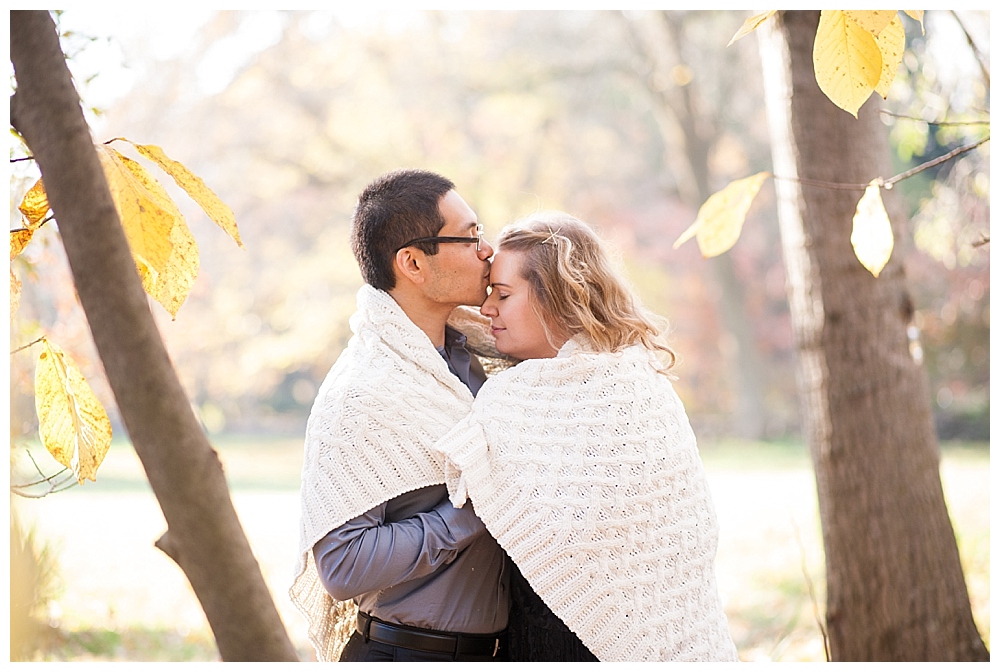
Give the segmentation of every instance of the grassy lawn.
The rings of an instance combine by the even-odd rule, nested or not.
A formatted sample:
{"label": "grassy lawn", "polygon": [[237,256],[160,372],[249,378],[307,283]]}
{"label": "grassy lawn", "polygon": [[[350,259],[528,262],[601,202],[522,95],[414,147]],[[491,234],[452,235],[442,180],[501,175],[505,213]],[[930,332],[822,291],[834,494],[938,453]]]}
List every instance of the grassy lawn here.
{"label": "grassy lawn", "polygon": [[[218,658],[206,621],[181,571],[152,545],[166,527],[131,446],[116,442],[100,470],[98,482],[32,501],[17,498],[13,505],[57,559],[47,624],[41,637],[45,647],[33,659],[49,661],[211,661]],[[717,577],[734,639],[744,661],[822,661],[825,654],[815,615],[824,613],[824,569],[815,488],[809,457],[803,444],[720,442],[701,446],[720,523]],[[286,598],[297,547],[298,489],[302,455],[300,438],[225,436],[212,439],[224,465],[238,513],[284,621],[303,660],[314,659],[305,632],[305,621]],[[985,640],[989,645],[989,444],[943,446],[942,477],[969,586],[974,615]]]}

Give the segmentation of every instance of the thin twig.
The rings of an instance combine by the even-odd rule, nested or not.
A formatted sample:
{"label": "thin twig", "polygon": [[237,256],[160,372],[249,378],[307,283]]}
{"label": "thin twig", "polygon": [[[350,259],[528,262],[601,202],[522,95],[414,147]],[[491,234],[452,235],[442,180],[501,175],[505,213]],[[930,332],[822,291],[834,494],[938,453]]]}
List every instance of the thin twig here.
{"label": "thin twig", "polygon": [[36,226],[28,228],[23,227],[16,229],[12,229],[9,231],[11,234],[25,231],[35,231],[39,229],[43,226],[50,221],[54,220],[54,214],[50,214],[39,222]]}
{"label": "thin twig", "polygon": [[[49,495],[58,493],[69,489],[77,484],[75,477],[70,473],[66,478],[50,487],[46,491],[39,493],[31,493],[24,489],[25,486],[17,485],[11,485],[11,491],[15,494],[22,497],[30,499],[40,499]],[[65,469],[59,472],[65,471]]]}
{"label": "thin twig", "polygon": [[46,476],[40,473],[40,476],[39,480],[23,483],[18,483],[11,487],[20,488],[30,488],[46,483],[50,483],[59,476],[68,470],[68,468],[64,466],[61,470],[49,476]]}
{"label": "thin twig", "polygon": [[25,157],[10,159],[10,163],[15,163],[25,161],[34,160],[34,156],[29,156]]}
{"label": "thin twig", "polygon": [[39,475],[43,475],[43,473],[37,462],[29,449],[25,449],[25,451],[32,463],[36,471]]}
{"label": "thin twig", "polygon": [[[43,476],[40,480],[28,483],[11,484],[11,488],[15,493],[28,498],[39,498],[60,491],[60,487],[69,482],[75,482],[75,477],[69,469],[65,467],[50,476]],[[29,494],[27,490],[44,483],[50,483],[49,488],[42,494]],[[62,480],[56,482],[57,477],[69,471]]]}
{"label": "thin twig", "polygon": [[922,122],[932,126],[956,126],[979,125],[990,126],[990,120],[954,121],[930,121],[917,117],[895,113],[883,109],[879,111],[881,114],[895,118],[904,119]]}
{"label": "thin twig", "polygon": [[806,185],[837,190],[858,191],[863,191],[869,186],[866,184],[856,184],[832,182],[812,179],[808,178],[796,178],[774,175],[774,179],[800,183]]}
{"label": "thin twig", "polygon": [[990,83],[990,75],[988,67],[988,61],[983,55],[976,45],[974,40],[955,10],[950,12],[962,30],[981,68],[985,81],[987,89],[989,89]]}
{"label": "thin twig", "polygon": [[988,135],[977,142],[957,148],[949,153],[904,172],[888,180],[884,181],[883,186],[890,189],[893,184],[929,168],[949,160],[960,154],[967,152],[989,141],[990,136]]}
{"label": "thin twig", "polygon": [[824,648],[825,657],[827,662],[831,661],[829,646],[828,635],[825,626],[821,617],[818,603],[811,578],[808,571],[805,556],[805,549],[801,537],[799,529],[795,521],[794,517],[790,517],[791,521],[799,548],[803,574],[806,583],[813,608],[814,617],[822,635]]}
{"label": "thin twig", "polygon": [[43,336],[29,343],[14,350],[9,354],[13,355],[34,345],[38,343],[46,340],[46,336]]}
{"label": "thin twig", "polygon": [[[27,498],[41,498],[70,488],[77,482],[73,473],[66,467],[48,476],[45,475],[29,449],[24,449],[36,472],[42,479],[28,483],[11,484],[10,489],[15,494]],[[43,483],[49,483],[48,489],[40,494],[28,492],[28,489],[37,486]],[[66,472],[70,472],[61,481],[55,481],[58,477]]]}
{"label": "thin twig", "polygon": [[[989,141],[990,136],[988,135],[974,143],[959,147],[940,157],[924,163],[888,179],[882,181],[881,186],[888,189],[898,182],[969,151]],[[774,175],[774,180],[783,180],[825,188],[858,191],[863,191],[870,185],[831,182],[806,178],[794,178]]]}
{"label": "thin twig", "polygon": [[973,247],[981,247],[990,243],[990,237],[988,234],[984,234],[980,240],[973,243],[972,244]]}

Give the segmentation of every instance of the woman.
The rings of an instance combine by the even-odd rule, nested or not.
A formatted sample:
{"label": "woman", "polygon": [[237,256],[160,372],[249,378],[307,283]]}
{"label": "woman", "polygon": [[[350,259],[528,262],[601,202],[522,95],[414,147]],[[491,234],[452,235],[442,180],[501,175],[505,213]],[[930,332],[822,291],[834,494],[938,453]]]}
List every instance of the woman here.
{"label": "woman", "polygon": [[[490,378],[481,389],[470,415],[436,445],[445,457],[449,492],[456,507],[473,500],[478,514],[540,598],[601,661],[704,660],[736,661],[737,657],[715,584],[714,567],[718,528],[708,486],[688,419],[667,375],[675,354],[663,342],[661,329],[612,269],[601,243],[586,224],[564,213],[543,213],[507,227],[500,235],[490,277],[492,290],[480,312],[490,319],[497,350],[522,362]],[[511,633],[512,650],[520,633]]]}

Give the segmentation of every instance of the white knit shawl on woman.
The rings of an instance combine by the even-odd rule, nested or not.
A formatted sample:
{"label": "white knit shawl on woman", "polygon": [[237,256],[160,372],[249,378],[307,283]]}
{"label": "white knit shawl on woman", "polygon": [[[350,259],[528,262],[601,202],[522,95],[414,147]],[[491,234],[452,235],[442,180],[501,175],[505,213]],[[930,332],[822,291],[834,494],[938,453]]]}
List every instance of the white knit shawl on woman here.
{"label": "white knit shawl on woman", "polygon": [[309,621],[309,636],[320,660],[336,660],[353,627],[356,604],[336,602],[320,583],[312,554],[314,544],[332,530],[384,502],[415,489],[444,482],[443,461],[433,449],[435,442],[470,412],[473,395],[451,371],[426,334],[414,324],[388,294],[364,284],[357,296],[358,311],[349,320],[354,335],[325,379],[315,401],[307,424],[302,475],[299,555],[290,597]]}
{"label": "white knit shawl on woman", "polygon": [[456,507],[471,499],[479,516],[537,593],[601,661],[734,661],[738,659],[716,586],[714,570],[718,528],[706,478],[687,416],[667,377],[654,369],[654,355],[640,345],[612,354],[591,352],[576,338],[563,347],[556,358],[528,360],[489,379],[477,394],[472,413],[436,445],[445,457],[447,484]]}

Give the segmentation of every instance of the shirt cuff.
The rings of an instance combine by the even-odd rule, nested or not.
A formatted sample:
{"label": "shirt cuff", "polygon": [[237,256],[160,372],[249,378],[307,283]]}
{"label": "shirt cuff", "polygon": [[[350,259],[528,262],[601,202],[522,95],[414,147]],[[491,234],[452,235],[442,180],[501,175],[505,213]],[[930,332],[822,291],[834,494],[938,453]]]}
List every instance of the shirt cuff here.
{"label": "shirt cuff", "polygon": [[486,531],[485,525],[475,513],[471,501],[461,508],[455,508],[451,502],[447,499],[435,507],[435,510],[440,516],[457,542],[463,547],[475,538]]}

